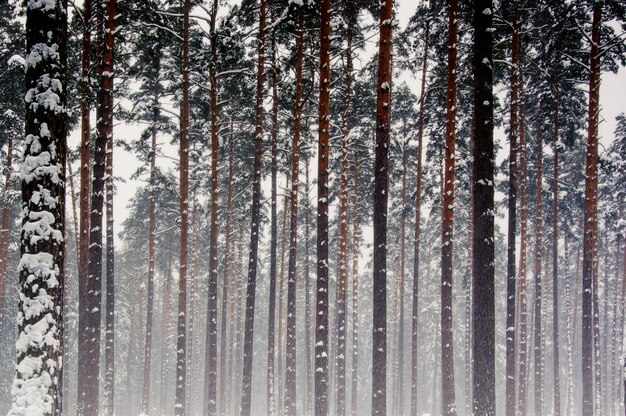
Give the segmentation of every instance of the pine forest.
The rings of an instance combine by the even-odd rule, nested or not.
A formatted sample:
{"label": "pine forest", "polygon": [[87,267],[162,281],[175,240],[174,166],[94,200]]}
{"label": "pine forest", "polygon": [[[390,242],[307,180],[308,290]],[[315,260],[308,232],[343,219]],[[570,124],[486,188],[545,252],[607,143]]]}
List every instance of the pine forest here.
{"label": "pine forest", "polygon": [[626,0],[0,0],[0,416],[626,416]]}

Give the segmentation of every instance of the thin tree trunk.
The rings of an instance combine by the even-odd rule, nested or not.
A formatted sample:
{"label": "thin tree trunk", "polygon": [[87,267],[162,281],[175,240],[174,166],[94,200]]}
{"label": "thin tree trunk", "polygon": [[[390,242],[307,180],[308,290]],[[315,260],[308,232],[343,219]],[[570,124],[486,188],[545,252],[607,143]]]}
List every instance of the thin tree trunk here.
{"label": "thin tree trunk", "polygon": [[115,17],[117,13],[116,0],[107,0],[106,5],[106,21],[104,35],[105,49],[103,59],[103,85],[106,81],[105,89],[109,99],[103,112],[104,122],[107,126],[105,131],[107,143],[105,183],[106,191],[106,303],[105,328],[105,363],[104,386],[104,416],[110,416],[114,415],[115,371],[115,284],[114,257],[115,253],[114,236],[113,197],[113,101],[114,65],[114,35],[116,31]]}
{"label": "thin tree trunk", "polygon": [[348,210],[348,180],[349,160],[350,107],[352,88],[352,72],[353,68],[352,57],[352,31],[347,32],[347,46],[345,52],[345,82],[343,96],[342,121],[341,171],[339,185],[339,226],[338,281],[337,314],[337,378],[336,382],[337,402],[336,415],[344,416],[346,408],[346,384],[345,380],[346,350],[346,316],[347,310],[346,299],[348,268],[348,232],[349,227]]}
{"label": "thin tree trunk", "polygon": [[[207,302],[207,314],[205,352],[205,392],[204,396],[205,414],[212,416],[217,415],[217,323],[218,259],[217,247],[218,235],[218,155],[219,157],[217,86],[216,66],[217,58],[217,35],[215,31],[215,25],[218,8],[218,0],[213,0],[210,15],[210,50],[211,58],[209,67],[210,87],[210,107],[211,143],[211,202],[210,225],[209,258],[209,278]],[[228,286],[225,279],[223,286],[223,303],[227,300],[227,290]],[[225,349],[221,349],[220,361],[225,362]],[[224,390],[223,383],[219,389]],[[223,332],[221,337],[225,339]]]}
{"label": "thin tree trunk", "polygon": [[309,164],[305,162],[305,185],[304,196],[306,200],[305,223],[305,229],[304,240],[305,238],[304,257],[305,262],[304,267],[305,293],[305,338],[306,360],[306,390],[305,413],[306,416],[310,415],[312,406],[313,396],[312,374],[311,325],[311,312],[310,289],[310,263],[309,259],[310,247],[310,221],[309,214],[310,202],[309,197],[310,191]]}
{"label": "thin tree trunk", "polygon": [[[289,199],[286,193],[283,197],[281,236],[280,259],[280,265],[278,287],[278,347],[275,351],[278,360],[277,379],[276,383],[277,389],[277,409],[284,409],[284,376],[283,372],[284,356],[282,347],[285,345],[284,338],[284,333],[283,328],[287,325],[283,325],[284,320],[285,280],[285,254],[287,250],[287,216]],[[285,183],[283,190],[288,189],[289,179],[289,174],[285,178]]]}
{"label": "thin tree trunk", "polygon": [[359,212],[359,172],[358,161],[355,155],[354,162],[354,184],[353,207],[353,248],[352,257],[353,255],[352,274],[353,278],[352,283],[352,358],[351,410],[352,416],[357,416],[358,412],[358,374],[359,352],[359,265],[360,249]]}
{"label": "thin tree trunk", "polygon": [[582,366],[583,416],[592,416],[594,411],[593,382],[592,368],[593,340],[592,326],[593,322],[592,309],[593,299],[592,290],[597,240],[597,215],[596,211],[597,199],[598,124],[600,77],[600,57],[599,53],[601,14],[601,1],[594,1],[590,59],[590,74],[588,120],[588,132],[585,171],[584,233],[583,238],[583,250],[582,325]]}
{"label": "thin tree trunk", "polygon": [[268,416],[274,416],[276,408],[275,401],[274,377],[275,345],[276,301],[277,254],[277,240],[278,236],[277,213],[277,145],[278,123],[278,99],[277,86],[278,78],[276,64],[276,46],[275,35],[271,37],[272,52],[272,70],[271,74],[272,102],[271,150],[271,230],[270,253],[270,271],[269,292],[268,341],[267,360],[268,362],[267,373]]}
{"label": "thin tree trunk", "polygon": [[449,4],[448,29],[448,35],[446,117],[445,156],[444,179],[442,202],[442,232],[441,255],[441,323],[442,397],[441,395],[443,416],[456,416],[456,407],[454,377],[453,328],[452,315],[452,291],[453,269],[452,271],[454,206],[455,175],[456,131],[456,112],[457,90],[456,86],[457,58],[457,38],[458,28],[457,24],[458,6],[458,0],[451,0]]}
{"label": "thin tree trunk", "polygon": [[[231,299],[228,300],[229,308],[228,335],[228,347],[222,341],[222,348],[228,348],[228,361],[226,367],[222,366],[220,375],[222,388],[227,391],[222,391],[222,401],[220,407],[222,414],[232,414],[232,384],[234,353],[236,328],[234,320],[235,319],[236,279],[228,277],[234,274],[235,270],[232,264],[232,257],[233,245],[231,241],[235,238],[232,228],[233,216],[233,189],[232,185],[233,175],[233,147],[234,137],[233,122],[231,118],[230,125],[230,136],[228,144],[228,168],[227,191],[227,205],[225,233],[225,242],[223,279],[230,282]],[[226,315],[222,314],[222,337],[226,336]]]}
{"label": "thin tree trunk", "polygon": [[[13,405],[8,415],[35,414],[45,416],[62,414],[63,339],[65,224],[65,176],[67,123],[66,108],[67,5],[64,1],[45,2],[31,2],[26,5],[26,48],[29,58],[25,76],[26,97],[25,127],[26,139],[21,187],[22,195],[22,221],[19,272],[18,334],[16,362],[17,371],[12,389]],[[58,101],[49,102],[51,96],[57,97]],[[55,53],[47,53],[54,48]]]}
{"label": "thin tree trunk", "polygon": [[405,266],[405,258],[406,220],[405,216],[407,180],[406,175],[408,168],[406,146],[403,150],[401,200],[400,239],[399,287],[399,322],[397,352],[396,373],[397,386],[398,390],[396,394],[398,402],[397,409],[397,414],[404,415],[404,393],[405,389],[404,380],[404,318]]}
{"label": "thin tree trunk", "polygon": [[7,159],[5,168],[7,171],[5,177],[3,197],[2,218],[0,234],[0,318],[4,310],[4,301],[6,286],[6,274],[8,259],[8,251],[10,232],[11,219],[10,214],[10,204],[9,193],[12,170],[13,139],[10,136],[7,141]]}
{"label": "thin tree trunk", "polygon": [[180,142],[179,146],[180,168],[180,204],[179,208],[180,222],[180,246],[178,292],[177,336],[176,359],[176,375],[175,416],[186,416],[185,402],[186,391],[187,356],[186,347],[186,334],[187,284],[188,249],[189,203],[189,141],[188,137],[189,133],[189,24],[190,0],[183,0],[182,51],[181,71],[182,79],[182,96],[180,108]]}
{"label": "thin tree trunk", "polygon": [[297,45],[296,82],[294,120],[292,147],[291,185],[289,250],[287,292],[287,318],[285,384],[285,391],[284,416],[291,416],[296,414],[296,279],[297,267],[296,263],[297,257],[298,207],[299,173],[302,104],[302,75],[304,40],[304,14],[300,12]]}
{"label": "thin tree trunk", "polygon": [[520,99],[519,108],[520,114],[519,151],[520,173],[520,242],[519,281],[519,343],[518,347],[519,351],[518,410],[519,416],[526,416],[527,392],[527,369],[528,365],[527,348],[527,327],[528,323],[527,314],[527,227],[527,178],[526,155],[525,128],[524,78],[520,60],[520,79],[519,86]]}
{"label": "thin tree trunk", "polygon": [[264,76],[265,32],[266,6],[265,0],[260,0],[259,15],[258,50],[256,100],[255,152],[253,174],[253,191],[251,213],[251,233],[249,253],[245,321],[245,338],[243,348],[243,368],[242,383],[241,416],[249,416],[251,408],[251,393],[252,371],[254,318],[258,253],[260,210],[262,154],[263,150],[263,98]]}
{"label": "thin tree trunk", "polygon": [[553,366],[554,416],[560,416],[561,411],[560,394],[560,390],[559,331],[559,299],[558,295],[559,291],[558,278],[559,280],[558,259],[558,179],[559,171],[558,172],[559,159],[560,109],[560,97],[557,91],[557,106],[555,119],[554,145],[553,150],[554,154],[553,159],[553,188],[552,192],[553,196],[552,217],[552,284],[553,308],[552,313],[553,335]]}
{"label": "thin tree trunk", "polygon": [[516,4],[513,28],[511,73],[511,103],[509,137],[509,178],[508,201],[508,228],[507,251],[507,302],[506,335],[506,416],[515,416],[515,405],[516,391],[515,387],[516,365],[515,355],[516,337],[515,325],[516,319],[515,311],[516,297],[516,255],[517,195],[517,145],[519,130],[519,123],[518,118],[519,112],[518,103],[519,73],[519,58],[521,18],[519,9]]}
{"label": "thin tree trunk", "polygon": [[474,78],[473,82],[474,98],[474,162],[473,189],[474,201],[473,218],[474,228],[473,251],[473,334],[477,334],[473,338],[473,413],[483,416],[495,416],[495,313],[494,290],[494,176],[493,111],[492,58],[493,54],[492,15],[493,5],[491,0],[477,0],[474,4],[474,42],[473,65]]}
{"label": "thin tree trunk", "polygon": [[156,123],[158,116],[157,110],[155,108],[153,118],[153,123],[151,134],[150,173],[149,185],[150,189],[149,200],[149,220],[148,253],[148,276],[147,299],[146,332],[144,355],[143,390],[142,391],[142,413],[146,416],[150,416],[151,412],[150,401],[151,373],[152,345],[152,327],[154,303],[154,282],[155,260],[155,207],[156,145],[157,132],[156,129]]}
{"label": "thin tree trunk", "polygon": [[421,227],[420,229],[421,213],[422,161],[425,104],[428,61],[430,26],[430,20],[426,27],[423,56],[421,87],[419,106],[418,131],[417,164],[415,201],[414,248],[413,278],[412,297],[412,339],[411,380],[411,416],[417,416],[418,412],[418,399],[417,388],[418,372],[417,368],[418,364],[418,340],[419,288],[420,245]]}
{"label": "thin tree trunk", "polygon": [[534,270],[535,289],[534,304],[534,330],[533,334],[534,340],[534,395],[535,415],[543,414],[543,392],[544,384],[543,379],[544,375],[543,362],[542,333],[542,266],[543,232],[542,190],[543,170],[543,132],[540,131],[537,138],[537,146],[536,153],[537,157],[536,188],[535,223]]}
{"label": "thin tree trunk", "polygon": [[168,259],[164,273],[165,276],[161,323],[162,327],[161,334],[162,334],[161,353],[162,355],[160,381],[160,412],[162,416],[165,416],[169,414],[167,406],[168,393],[169,384],[167,378],[169,371],[169,358],[171,355],[170,343],[169,338],[172,331],[172,318],[171,314],[173,307],[173,278],[171,268],[171,260]]}
{"label": "thin tree trunk", "polygon": [[328,266],[328,183],[329,131],[330,125],[328,117],[330,110],[330,66],[331,4],[330,0],[321,0],[320,37],[319,103],[318,164],[317,215],[317,279],[315,345],[315,416],[328,416],[328,349],[329,345],[328,329],[329,319],[328,290],[329,277]]}
{"label": "thin tree trunk", "polygon": [[381,4],[379,53],[378,58],[376,128],[374,173],[373,234],[373,322],[372,345],[372,415],[386,415],[386,405],[387,315],[386,289],[387,237],[388,183],[388,151],[390,139],[391,90],[391,60],[392,18],[393,0],[389,0]]}

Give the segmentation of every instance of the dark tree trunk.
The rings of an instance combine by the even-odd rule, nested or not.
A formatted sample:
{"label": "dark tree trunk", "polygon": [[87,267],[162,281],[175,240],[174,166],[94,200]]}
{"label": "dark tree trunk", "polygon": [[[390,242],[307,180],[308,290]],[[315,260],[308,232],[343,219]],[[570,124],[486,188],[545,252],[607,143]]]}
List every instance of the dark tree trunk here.
{"label": "dark tree trunk", "polygon": [[278,236],[277,211],[277,145],[278,123],[278,101],[277,86],[278,78],[276,64],[276,45],[275,38],[273,35],[271,39],[272,47],[272,71],[271,75],[272,91],[272,115],[271,138],[271,230],[270,253],[270,268],[268,320],[268,344],[267,358],[268,362],[267,373],[268,416],[274,416],[276,408],[275,403],[274,372],[275,350],[276,295],[277,261],[277,240]]}
{"label": "dark tree trunk", "polygon": [[91,51],[91,27],[92,13],[91,0],[84,0],[82,18],[82,35],[81,88],[80,108],[81,114],[81,150],[80,183],[80,227],[78,272],[79,276],[79,295],[81,299],[89,295],[89,245],[90,203],[91,139],[90,112],[91,112],[90,91]]}
{"label": "dark tree trunk", "polygon": [[597,184],[598,140],[598,125],[600,82],[600,57],[599,53],[601,14],[601,1],[594,1],[590,59],[590,75],[588,117],[588,132],[585,169],[584,233],[583,240],[583,274],[582,297],[582,366],[583,416],[592,416],[594,411],[594,397],[592,364],[593,344],[593,326],[592,306],[593,302],[592,285],[594,278],[596,248],[597,242]]}
{"label": "dark tree trunk", "polygon": [[167,379],[170,367],[170,358],[172,354],[170,346],[170,338],[172,331],[173,289],[173,279],[171,267],[171,259],[167,258],[166,269],[164,272],[164,287],[163,302],[161,314],[161,332],[162,336],[161,349],[162,360],[161,361],[160,386],[160,415],[165,416],[169,414],[167,409],[168,397],[167,390],[170,385]]}
{"label": "dark tree trunk", "polygon": [[519,281],[519,348],[518,413],[521,416],[526,416],[527,382],[527,369],[528,365],[527,350],[527,296],[526,292],[527,278],[527,179],[526,156],[525,129],[524,78],[520,60],[519,101],[520,120],[519,143],[520,183],[520,242]]}
{"label": "dark tree trunk", "polygon": [[[235,236],[233,232],[233,188],[232,184],[233,174],[233,145],[234,139],[233,122],[231,118],[230,125],[230,136],[228,144],[228,169],[226,219],[225,232],[225,244],[223,277],[224,281],[229,281],[230,285],[230,298],[233,299],[228,301],[229,306],[228,335],[228,347],[223,340],[222,344],[222,348],[228,348],[228,363],[222,364],[220,376],[222,389],[222,401],[220,405],[220,414],[232,414],[232,383],[234,354],[236,327],[235,322],[236,288],[236,279],[228,277],[234,275],[235,271],[232,262],[233,241],[235,240]],[[225,337],[227,332],[225,310],[223,309],[221,328],[222,328],[222,336]]]}
{"label": "dark tree trunk", "polygon": [[401,203],[400,236],[400,253],[399,276],[399,323],[397,344],[396,377],[396,383],[398,391],[396,392],[397,400],[397,414],[404,415],[404,393],[405,389],[404,380],[404,314],[405,270],[405,257],[406,222],[405,213],[407,180],[406,175],[408,170],[407,161],[407,150],[406,147],[403,149],[402,170]]}
{"label": "dark tree trunk", "polygon": [[509,136],[509,178],[508,201],[508,228],[507,251],[507,302],[506,335],[506,416],[515,416],[516,405],[515,401],[516,397],[515,381],[516,375],[516,359],[515,355],[516,339],[516,330],[515,326],[516,320],[515,310],[516,300],[516,237],[517,215],[517,145],[519,130],[519,123],[518,119],[519,111],[518,105],[520,33],[521,19],[519,8],[516,3],[513,27],[511,71],[511,102]]}
{"label": "dark tree trunk", "polygon": [[387,348],[386,342],[387,330],[386,279],[387,247],[388,173],[388,151],[390,139],[391,90],[391,58],[392,18],[393,0],[389,0],[381,4],[379,53],[378,58],[376,125],[375,158],[374,166],[373,239],[373,299],[372,366],[372,415],[386,415],[386,372]]}
{"label": "dark tree trunk", "polygon": [[300,11],[297,45],[296,82],[294,117],[292,149],[291,184],[290,207],[290,224],[288,270],[287,293],[287,318],[286,341],[285,385],[285,391],[284,416],[291,416],[296,414],[296,280],[297,266],[298,208],[300,145],[302,106],[302,80],[304,37],[304,16]]}
{"label": "dark tree trunk", "polygon": [[560,393],[560,371],[559,350],[560,346],[559,341],[559,288],[558,281],[559,277],[558,268],[558,194],[559,161],[560,107],[560,97],[557,91],[557,105],[555,119],[553,169],[552,196],[553,194],[552,207],[552,285],[553,309],[552,313],[553,333],[553,368],[554,416],[560,416],[561,412]]}
{"label": "dark tree trunk", "polygon": [[[217,78],[216,73],[217,51],[217,35],[215,31],[215,23],[217,15],[217,0],[213,0],[211,8],[210,17],[210,63],[209,67],[210,87],[210,115],[211,137],[211,202],[210,225],[209,258],[209,278],[207,302],[207,312],[204,373],[205,377],[204,405],[205,413],[210,416],[215,416],[217,412],[217,323],[218,259],[217,247],[218,235],[218,161],[219,151],[218,128]],[[227,282],[224,280],[223,302],[227,302]],[[220,360],[223,364],[225,360],[225,347],[221,352]],[[226,339],[223,332],[222,339]],[[219,389],[224,389],[223,384]]]}
{"label": "dark tree trunk", "polygon": [[477,0],[474,4],[473,90],[474,94],[474,151],[473,188],[474,205],[473,214],[474,232],[473,247],[473,334],[477,334],[473,338],[473,412],[480,416],[495,416],[495,313],[494,290],[494,157],[493,130],[493,97],[492,72],[493,54],[492,15],[493,5],[491,0]]}
{"label": "dark tree trunk", "polygon": [[421,87],[419,106],[418,131],[417,164],[415,202],[414,256],[413,271],[412,306],[412,352],[411,367],[412,371],[411,380],[411,416],[418,416],[418,400],[417,387],[418,373],[417,369],[418,365],[418,348],[419,280],[420,252],[420,240],[421,230],[420,226],[421,218],[421,207],[422,169],[423,136],[424,128],[424,118],[428,62],[430,22],[427,22],[423,55]]}
{"label": "dark tree trunk", "polygon": [[106,5],[106,17],[104,41],[105,49],[103,57],[103,66],[102,83],[108,96],[107,108],[102,109],[106,131],[106,180],[105,184],[106,190],[106,304],[105,327],[105,363],[104,386],[104,399],[103,408],[104,416],[110,416],[114,415],[115,341],[115,284],[114,257],[115,253],[114,238],[113,197],[113,116],[114,50],[115,19],[117,13],[116,0],[107,0]]}
{"label": "dark tree trunk", "polygon": [[181,71],[182,79],[182,95],[180,107],[180,141],[179,146],[180,168],[180,204],[179,209],[180,221],[180,246],[178,292],[177,334],[176,361],[176,375],[175,416],[186,416],[185,404],[186,392],[187,358],[186,347],[186,334],[187,284],[188,249],[189,205],[188,201],[189,195],[189,66],[189,22],[190,0],[183,0],[182,51]]}
{"label": "dark tree trunk", "polygon": [[328,328],[329,321],[328,288],[329,284],[328,257],[328,182],[329,132],[330,124],[328,119],[330,108],[330,36],[331,4],[330,0],[321,0],[320,37],[319,102],[318,166],[317,219],[317,285],[316,308],[315,345],[315,416],[328,416],[328,349],[329,345]]}
{"label": "dark tree trunk", "polygon": [[535,290],[534,303],[534,327],[533,331],[534,343],[534,395],[535,415],[543,414],[543,392],[544,384],[543,380],[544,376],[543,362],[542,329],[542,272],[543,216],[542,205],[543,201],[542,196],[543,164],[543,132],[539,131],[537,139],[537,147],[536,151],[537,161],[536,184],[535,224],[534,269]]}
{"label": "dark tree trunk", "polygon": [[457,58],[457,38],[458,0],[451,0],[449,3],[448,32],[446,123],[444,178],[442,202],[442,233],[441,256],[441,327],[442,411],[444,416],[456,416],[456,408],[454,378],[453,329],[452,316],[452,288],[453,272],[452,268],[454,205],[456,137],[456,112],[457,90],[456,86]]}
{"label": "dark tree trunk", "polygon": [[89,234],[89,271],[84,293],[80,300],[79,325],[79,359],[78,382],[78,415],[83,416],[99,414],[99,385],[101,314],[102,264],[103,210],[104,206],[106,155],[109,127],[112,120],[108,115],[112,110],[112,78],[105,76],[104,71],[110,71],[113,50],[106,45],[105,36],[105,9],[100,9],[98,19],[98,33],[100,61],[98,68],[99,84],[96,113],[97,123],[97,132],[94,149],[93,160],[93,171],[91,191]]}
{"label": "dark tree trunk", "polygon": [[[19,271],[18,339],[16,360],[17,370],[12,390],[13,407],[9,414],[36,414],[44,416],[59,415],[62,411],[62,376],[64,288],[65,180],[67,117],[65,112],[66,98],[67,2],[59,0],[46,3],[29,2],[26,6],[26,49],[29,60],[25,76],[26,98],[25,125],[26,141],[21,185],[22,201],[22,222]],[[50,103],[50,96],[58,97],[58,101]],[[42,403],[47,403],[49,407],[40,409]],[[44,53],[53,48],[56,53]],[[27,370],[22,367],[29,362]]]}
{"label": "dark tree trunk", "polygon": [[156,124],[158,117],[158,111],[154,109],[153,123],[151,134],[150,172],[149,219],[148,254],[148,275],[147,298],[146,333],[144,352],[144,365],[143,378],[142,401],[142,413],[147,416],[151,415],[150,400],[151,372],[152,344],[152,337],[154,298],[154,282],[155,260],[155,187],[156,139],[157,137]]}
{"label": "dark tree trunk", "polygon": [[343,96],[343,102],[341,126],[342,139],[341,150],[341,170],[339,184],[339,237],[337,311],[337,359],[336,390],[337,394],[336,415],[345,416],[346,398],[346,384],[345,380],[346,366],[346,321],[347,305],[346,300],[348,269],[348,235],[349,231],[348,204],[348,182],[349,160],[350,109],[352,74],[353,67],[352,58],[352,33],[348,30],[347,37],[347,46],[345,52],[345,82]]}
{"label": "dark tree trunk", "polygon": [[254,320],[256,285],[258,253],[261,187],[261,176],[263,145],[263,103],[265,36],[266,5],[265,0],[260,0],[259,17],[258,50],[256,97],[256,119],[255,142],[255,152],[253,174],[251,218],[251,232],[249,252],[245,321],[245,330],[243,350],[242,396],[240,412],[242,416],[249,416],[251,409],[251,394]]}

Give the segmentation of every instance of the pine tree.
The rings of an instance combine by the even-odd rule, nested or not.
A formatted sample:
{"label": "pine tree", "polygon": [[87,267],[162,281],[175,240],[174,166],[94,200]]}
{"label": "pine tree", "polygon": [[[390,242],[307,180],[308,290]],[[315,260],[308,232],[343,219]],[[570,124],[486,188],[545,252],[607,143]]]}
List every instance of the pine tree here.
{"label": "pine tree", "polygon": [[16,375],[12,389],[13,402],[9,415],[37,414],[44,416],[59,414],[62,409],[62,385],[63,319],[65,208],[65,174],[67,126],[66,103],[67,4],[61,0],[44,3],[31,2],[26,5],[26,97],[25,130],[26,136],[22,174],[22,222],[19,273],[20,298],[17,318],[19,338],[17,342]]}
{"label": "pine tree", "polygon": [[493,49],[493,36],[491,31],[493,16],[493,5],[491,0],[479,0],[474,3],[474,48],[473,65],[474,79],[473,83],[474,101],[474,158],[473,187],[474,209],[472,214],[474,223],[473,254],[473,335],[473,414],[488,416],[495,416],[495,313],[494,290],[494,180],[493,107],[494,103],[492,79]]}
{"label": "pine tree", "polygon": [[373,272],[373,315],[372,348],[372,415],[386,415],[386,408],[387,347],[386,343],[387,329],[386,281],[387,275],[387,246],[388,170],[388,157],[391,104],[391,59],[392,17],[393,1],[389,0],[381,5],[380,18],[380,35],[378,60],[376,126],[375,156],[374,169],[374,199],[373,222],[374,227]]}

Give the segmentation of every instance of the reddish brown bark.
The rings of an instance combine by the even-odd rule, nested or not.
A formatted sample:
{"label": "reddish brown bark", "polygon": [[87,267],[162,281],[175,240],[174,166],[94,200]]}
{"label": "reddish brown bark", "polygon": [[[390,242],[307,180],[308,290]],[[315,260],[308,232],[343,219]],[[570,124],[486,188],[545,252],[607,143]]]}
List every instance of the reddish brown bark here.
{"label": "reddish brown bark", "polygon": [[304,17],[301,11],[299,19],[298,37],[297,42],[296,83],[292,149],[291,179],[290,212],[289,254],[288,263],[287,308],[285,388],[284,416],[295,416],[296,410],[296,290],[298,218],[299,167],[302,106],[302,79],[304,44]]}
{"label": "reddish brown bark", "polygon": [[597,180],[598,146],[598,134],[600,79],[600,65],[601,61],[599,52],[601,17],[601,1],[594,2],[592,27],[590,59],[590,75],[588,113],[588,132],[586,153],[585,174],[584,230],[583,240],[582,295],[582,354],[583,416],[591,416],[594,411],[594,395],[592,370],[593,338],[592,329],[593,313],[592,308],[593,300],[592,289],[596,259],[597,233],[597,200],[598,184]]}
{"label": "reddish brown bark", "polygon": [[12,165],[13,141],[11,137],[9,137],[7,143],[7,159],[5,168],[7,171],[5,177],[3,197],[2,218],[0,234],[0,316],[4,308],[4,296],[6,288],[6,274],[8,259],[8,250],[10,231],[11,220],[10,215],[10,204],[8,195],[10,188],[10,183],[12,171]]}
{"label": "reddish brown bark", "polygon": [[444,416],[451,416],[456,415],[456,408],[454,378],[453,332],[452,314],[452,289],[453,273],[452,269],[455,176],[456,126],[456,112],[457,90],[456,83],[457,61],[457,38],[458,0],[450,0],[449,5],[448,27],[447,86],[446,111],[445,156],[442,208],[441,278],[441,328],[442,392],[442,411]]}

